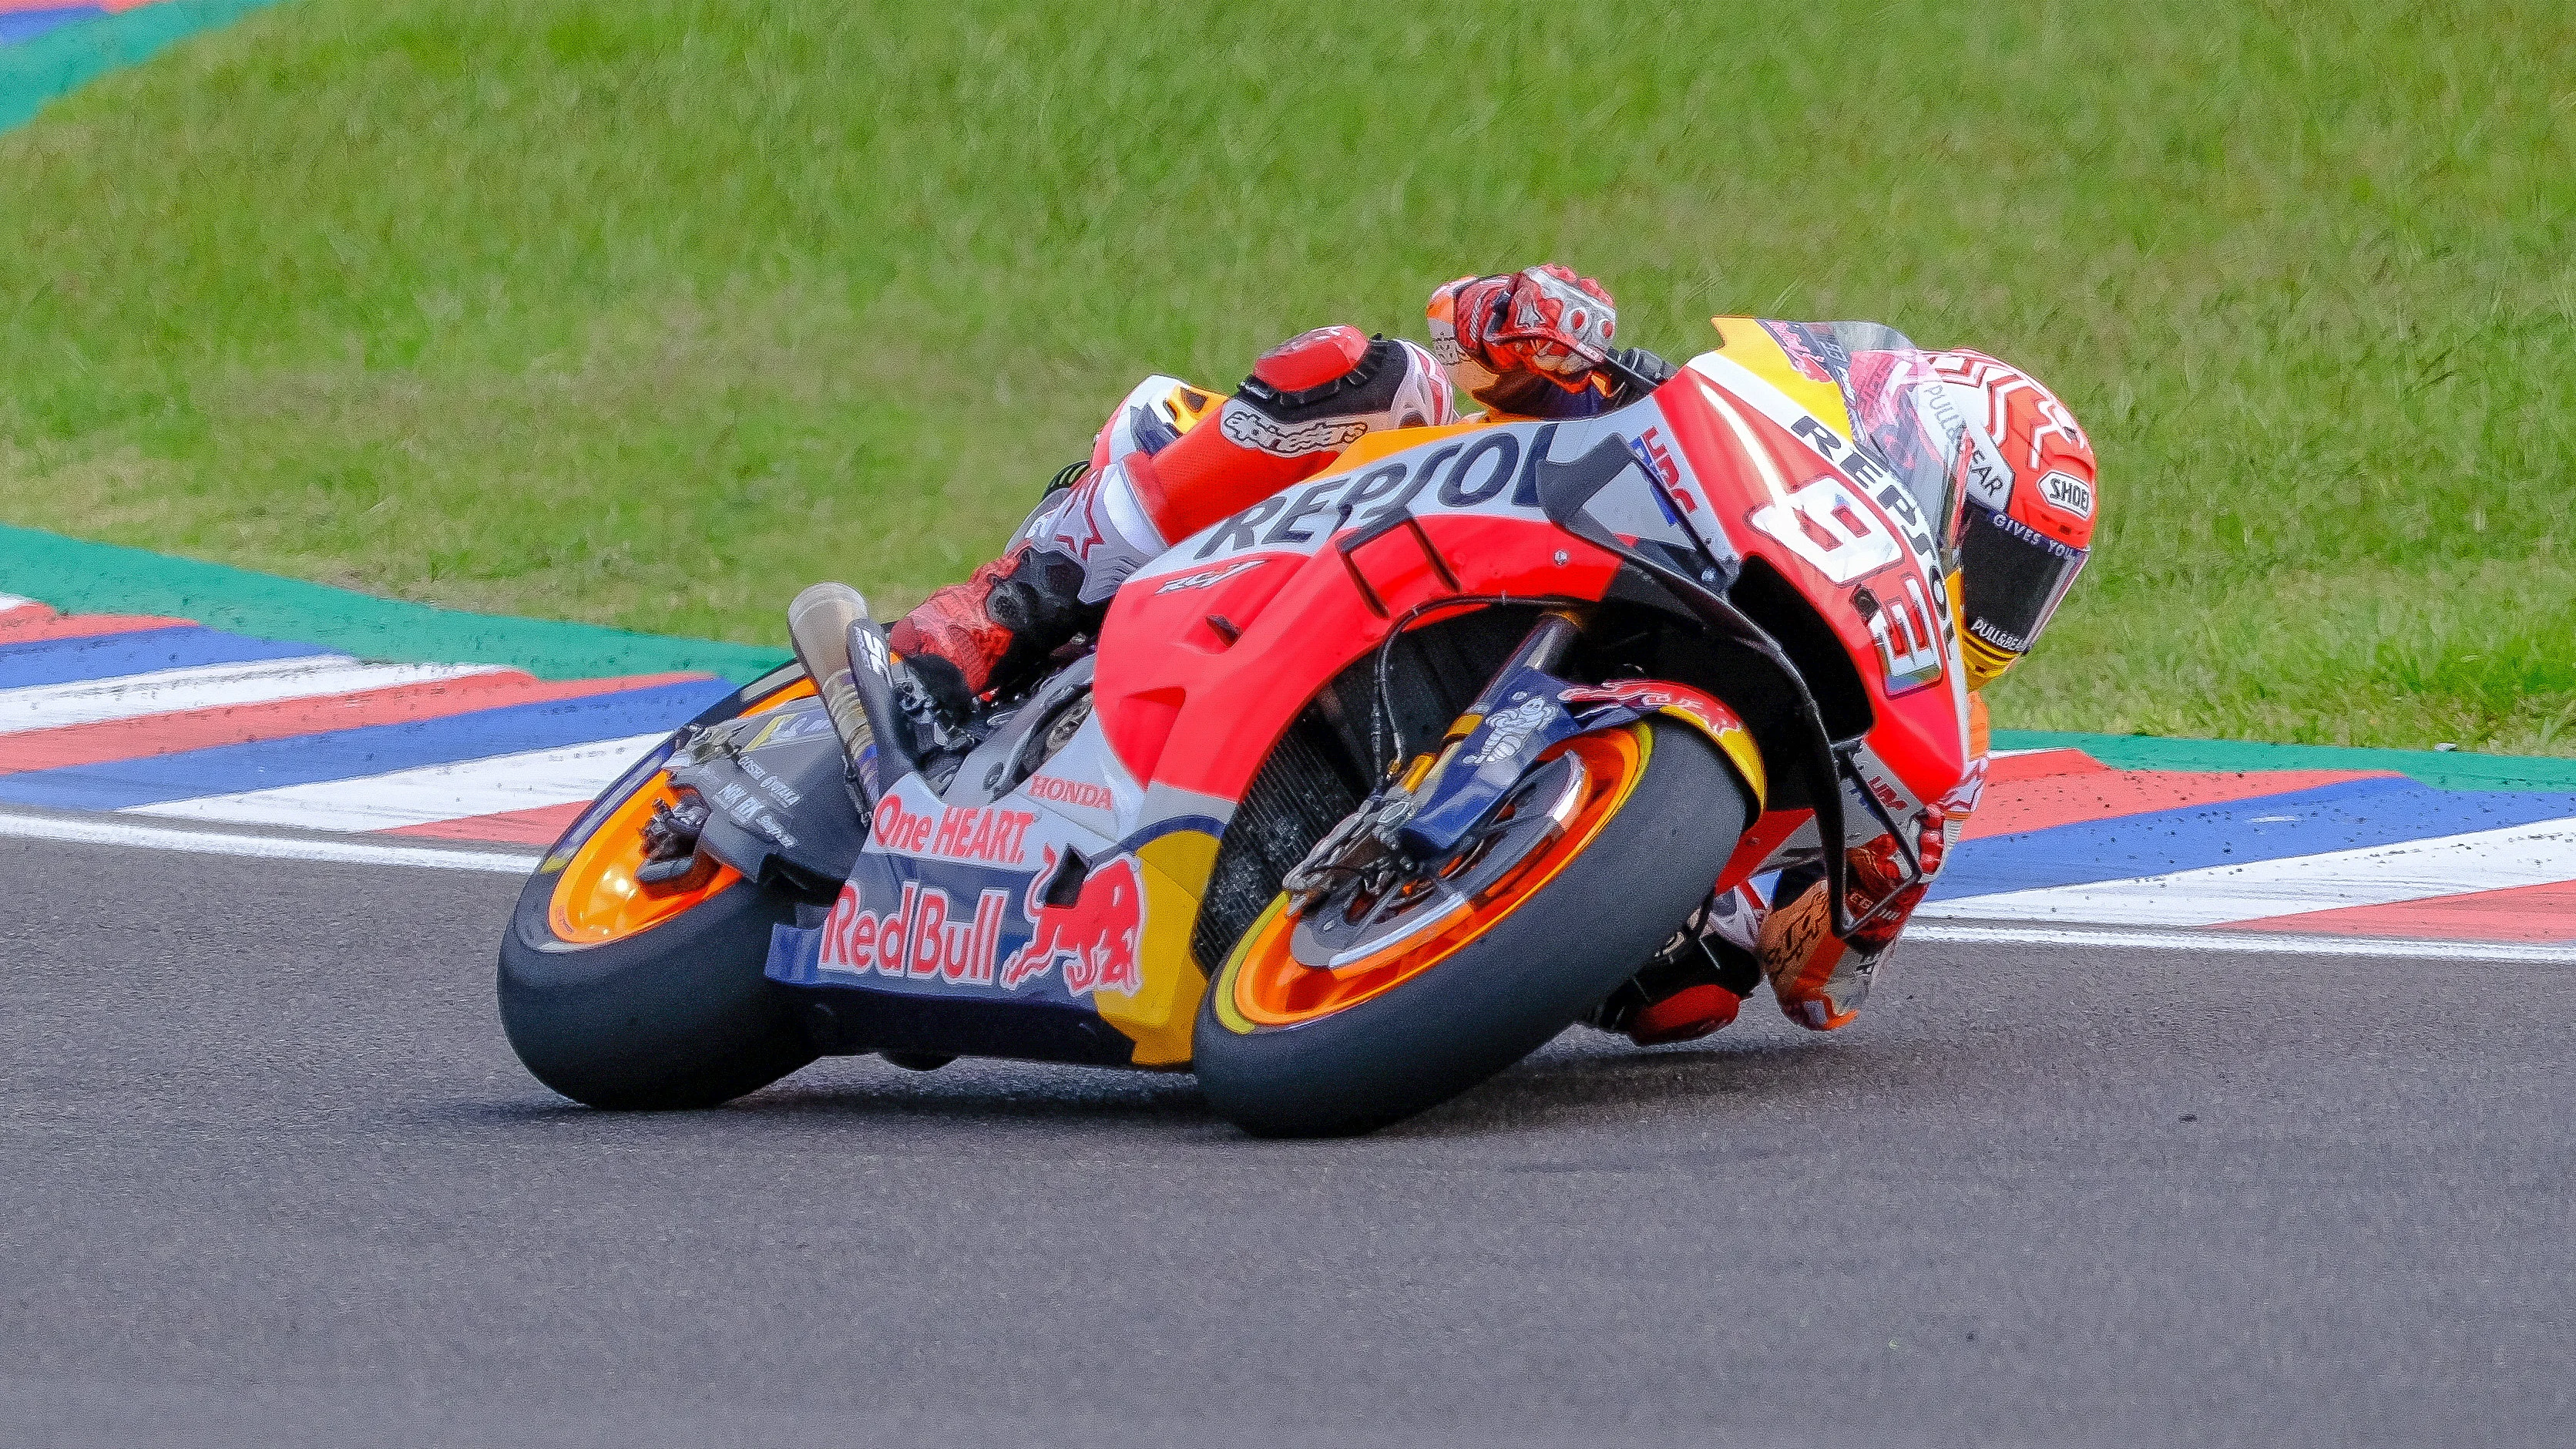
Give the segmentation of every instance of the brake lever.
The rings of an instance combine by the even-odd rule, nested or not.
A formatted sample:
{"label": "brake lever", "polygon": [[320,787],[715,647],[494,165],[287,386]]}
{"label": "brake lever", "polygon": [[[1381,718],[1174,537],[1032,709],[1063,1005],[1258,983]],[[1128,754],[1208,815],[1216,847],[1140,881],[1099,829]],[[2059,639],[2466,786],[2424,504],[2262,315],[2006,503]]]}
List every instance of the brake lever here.
{"label": "brake lever", "polygon": [[[1642,397],[1653,392],[1679,373],[1680,369],[1641,349],[1628,349],[1605,354],[1595,367],[1609,373],[1623,390],[1633,393],[1634,397]],[[1634,365],[1626,358],[1641,354],[1656,363],[1662,370],[1661,375]]]}

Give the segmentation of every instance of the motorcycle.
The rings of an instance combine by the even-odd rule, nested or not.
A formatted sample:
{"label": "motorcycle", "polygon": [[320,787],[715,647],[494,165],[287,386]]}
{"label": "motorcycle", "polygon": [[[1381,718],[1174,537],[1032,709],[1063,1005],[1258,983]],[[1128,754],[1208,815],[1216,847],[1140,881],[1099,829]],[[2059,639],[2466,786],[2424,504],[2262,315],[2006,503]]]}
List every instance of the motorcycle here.
{"label": "motorcycle", "polygon": [[[1193,1072],[1215,1111],[1258,1135],[1362,1133],[1423,1111],[1503,1070],[1697,939],[1714,902],[1760,874],[1800,867],[1824,873],[1838,936],[1880,927],[1938,864],[1946,822],[1974,797],[1963,679],[1935,519],[1959,505],[1956,432],[1862,437],[1830,362],[1857,339],[1918,362],[1903,338],[1721,317],[1720,348],[1635,381],[1638,401],[1583,421],[1475,421],[1364,436],[1322,474],[1182,541],[1120,588],[1095,636],[1059,652],[1045,676],[964,727],[904,706],[901,669],[854,591],[825,585],[801,595],[792,624],[799,657],[682,728],[599,797],[545,857],[523,892],[499,959],[500,1015],[522,1062],[554,1091],[601,1108],[705,1107],[763,1087],[822,1055],[871,1052],[920,1070],[967,1055]],[[1898,863],[1894,878],[1851,868],[1861,849]]]}

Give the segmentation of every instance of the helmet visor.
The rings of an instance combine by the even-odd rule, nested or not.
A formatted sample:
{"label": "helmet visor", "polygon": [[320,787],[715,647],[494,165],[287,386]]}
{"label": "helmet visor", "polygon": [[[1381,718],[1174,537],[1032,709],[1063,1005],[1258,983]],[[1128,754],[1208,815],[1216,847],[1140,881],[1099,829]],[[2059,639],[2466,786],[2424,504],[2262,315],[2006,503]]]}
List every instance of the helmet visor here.
{"label": "helmet visor", "polygon": [[1991,647],[2015,656],[2026,653],[2079,574],[2089,552],[2048,537],[2001,513],[1979,506],[1966,509],[1960,555],[1962,630]]}

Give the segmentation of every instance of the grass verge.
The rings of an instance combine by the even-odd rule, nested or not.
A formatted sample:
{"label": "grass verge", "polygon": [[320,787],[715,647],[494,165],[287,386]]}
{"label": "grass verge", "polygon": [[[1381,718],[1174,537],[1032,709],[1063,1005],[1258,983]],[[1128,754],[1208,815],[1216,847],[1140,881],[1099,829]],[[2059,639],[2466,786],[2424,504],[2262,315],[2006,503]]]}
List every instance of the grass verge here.
{"label": "grass verge", "polygon": [[1130,378],[1157,367],[1223,385],[1268,341],[1331,318],[1416,332],[1422,292],[1455,273],[1559,256],[1612,281],[1634,340],[1688,353],[1714,310],[1886,318],[1927,342],[1979,344],[2049,377],[2092,428],[2106,466],[2103,546],[2056,633],[1996,699],[2008,726],[2576,754],[2576,582],[2566,485],[2576,453],[2576,91],[2576,13],[2510,0],[2136,7],[1818,4],[1795,14],[1620,4],[1519,14],[1447,0],[1135,14],[1106,4],[619,0],[295,0],[83,90],[0,140],[0,518],[418,600],[775,645],[782,603],[811,577],[844,576],[896,607],[988,552]]}

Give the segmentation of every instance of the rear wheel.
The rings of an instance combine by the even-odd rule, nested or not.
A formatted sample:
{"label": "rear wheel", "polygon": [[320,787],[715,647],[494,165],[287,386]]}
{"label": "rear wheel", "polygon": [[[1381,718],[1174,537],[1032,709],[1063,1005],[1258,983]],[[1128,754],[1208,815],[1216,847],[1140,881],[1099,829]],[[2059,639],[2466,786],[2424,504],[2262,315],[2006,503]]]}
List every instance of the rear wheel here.
{"label": "rear wheel", "polygon": [[[498,980],[500,1016],[512,1046],[531,1073],[553,1090],[592,1107],[668,1110],[711,1106],[759,1088],[807,1064],[818,1054],[796,1022],[789,1001],[764,974],[771,925],[793,920],[794,901],[708,859],[689,877],[657,890],[636,879],[646,861],[643,828],[657,804],[676,800],[666,771],[656,770],[621,784],[622,795],[577,838],[558,845],[523,890],[501,950]],[[768,710],[812,691],[801,681],[763,694],[748,689],[749,706],[711,712],[697,723]]]}
{"label": "rear wheel", "polygon": [[1249,1132],[1269,1137],[1368,1132],[1423,1110],[1479,1083],[1539,1047],[1621,984],[1705,898],[1743,833],[1745,804],[1733,774],[1707,739],[1685,727],[1650,721],[1575,739],[1533,773],[1518,804],[1532,828],[1498,833],[1511,855],[1464,855],[1445,867],[1456,888],[1423,890],[1417,903],[1356,900],[1333,921],[1300,921],[1280,896],[1245,934],[1208,990],[1195,1031],[1193,1064],[1211,1106]]}

